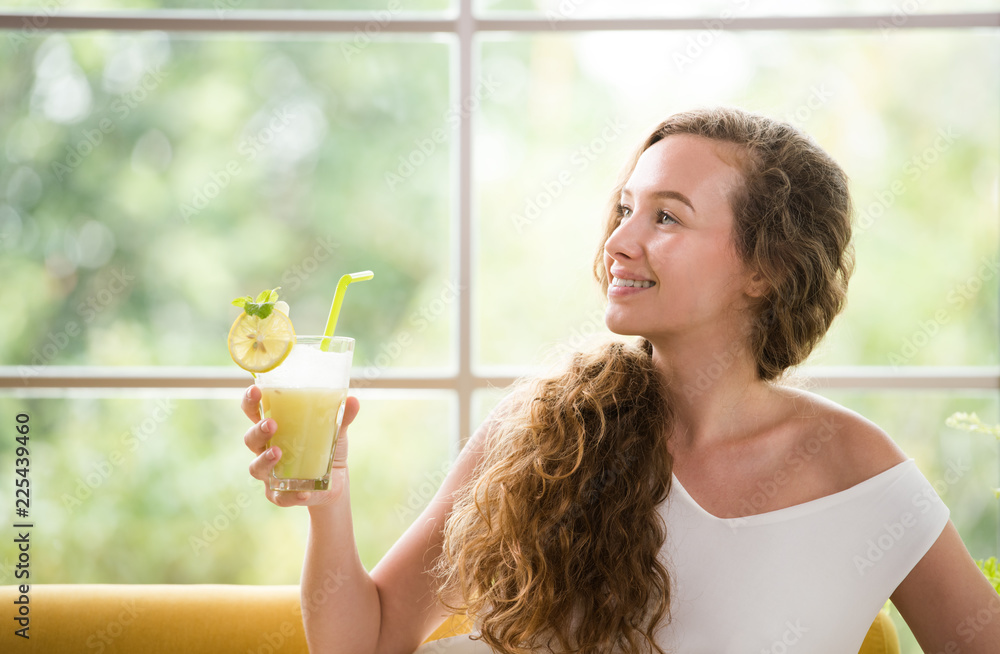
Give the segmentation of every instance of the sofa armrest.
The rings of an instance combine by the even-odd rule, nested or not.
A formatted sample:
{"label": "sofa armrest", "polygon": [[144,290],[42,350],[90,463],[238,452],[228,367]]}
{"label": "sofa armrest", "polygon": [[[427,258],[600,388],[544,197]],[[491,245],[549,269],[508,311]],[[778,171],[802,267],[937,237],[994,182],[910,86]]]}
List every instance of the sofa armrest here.
{"label": "sofa armrest", "polygon": [[20,595],[17,586],[0,586],[0,605],[7,607],[1,617],[7,625],[0,633],[0,652],[117,654],[231,653],[236,654],[304,654],[308,652],[302,625],[299,586],[191,585],[82,585],[31,585],[30,592],[28,641],[14,634],[18,624],[10,619],[17,611],[16,601]]}

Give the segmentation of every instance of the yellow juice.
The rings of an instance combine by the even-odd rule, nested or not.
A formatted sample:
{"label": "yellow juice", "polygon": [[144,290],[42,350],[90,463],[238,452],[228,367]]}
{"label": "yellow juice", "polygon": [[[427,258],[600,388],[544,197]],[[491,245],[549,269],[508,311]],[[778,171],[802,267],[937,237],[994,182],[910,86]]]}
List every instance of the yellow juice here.
{"label": "yellow juice", "polygon": [[268,446],[278,446],[283,454],[274,469],[274,477],[281,479],[319,479],[328,474],[342,415],[342,408],[348,393],[346,389],[300,388],[262,388],[262,405],[264,417],[274,419],[277,424],[277,430],[270,440]]}

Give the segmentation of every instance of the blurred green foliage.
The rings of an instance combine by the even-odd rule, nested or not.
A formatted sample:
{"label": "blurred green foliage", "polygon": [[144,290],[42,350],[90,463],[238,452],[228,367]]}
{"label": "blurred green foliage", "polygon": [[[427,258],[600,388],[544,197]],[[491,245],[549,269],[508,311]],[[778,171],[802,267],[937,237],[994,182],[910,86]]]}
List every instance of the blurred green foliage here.
{"label": "blurred green foliage", "polygon": [[[33,533],[30,570],[32,583],[211,583],[298,584],[308,527],[307,511],[281,509],[265,501],[262,483],[251,478],[246,470],[252,458],[240,436],[250,424],[239,410],[238,392],[228,391],[218,399],[184,399],[180,397],[113,399],[86,398],[34,399],[0,398],[0,418],[12,427],[17,414],[28,414]],[[351,430],[351,494],[356,538],[364,565],[372,568],[430,500],[451,458],[453,399],[444,393],[398,395],[369,391],[361,394],[362,411]],[[8,539],[0,546],[0,584],[13,583],[17,550]],[[15,445],[13,437],[0,440],[0,458],[13,466]]]}
{"label": "blurred green foliage", "polygon": [[[226,306],[232,298],[279,284],[300,334],[321,332],[339,275],[356,270],[374,269],[376,279],[346,299],[339,333],[360,335],[355,361],[363,366],[377,355],[377,347],[406,322],[421,295],[438,293],[451,273],[447,249],[450,216],[447,147],[433,153],[403,182],[390,191],[383,177],[428,134],[448,125],[448,50],[442,43],[378,43],[346,56],[337,40],[272,41],[226,37],[198,39],[142,34],[49,35],[0,45],[0,131],[6,143],[6,160],[0,169],[1,276],[7,281],[0,293],[11,318],[0,335],[0,360],[28,368],[48,364],[123,365],[216,365],[229,363],[223,339],[239,310]],[[414,335],[419,365],[447,366],[449,362],[447,319],[441,327]]]}

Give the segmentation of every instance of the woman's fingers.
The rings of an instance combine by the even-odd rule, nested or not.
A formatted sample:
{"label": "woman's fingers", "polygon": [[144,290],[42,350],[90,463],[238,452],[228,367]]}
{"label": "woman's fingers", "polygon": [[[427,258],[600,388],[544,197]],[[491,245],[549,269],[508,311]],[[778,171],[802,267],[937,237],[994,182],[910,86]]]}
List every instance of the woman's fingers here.
{"label": "woman's fingers", "polygon": [[241,407],[243,411],[252,422],[260,422],[261,418],[260,410],[261,390],[255,385],[251,385],[244,394],[241,403]]}
{"label": "woman's fingers", "polygon": [[341,425],[339,432],[333,460],[333,466],[338,468],[346,466],[346,461],[348,453],[348,446],[347,429],[359,413],[360,405],[357,397],[349,396],[345,402],[345,410]]}
{"label": "woman's fingers", "polygon": [[273,419],[269,418],[258,422],[247,431],[244,436],[244,441],[249,450],[257,455],[262,454],[267,448],[267,442],[273,435],[277,426]]}
{"label": "woman's fingers", "polygon": [[345,413],[342,422],[342,429],[346,428],[351,424],[358,414],[360,407],[359,400],[353,396],[349,396],[345,402]]}
{"label": "woman's fingers", "polygon": [[280,459],[281,453],[279,448],[273,447],[267,449],[259,456],[252,461],[249,467],[250,475],[256,479],[261,480],[264,484],[266,498],[275,505],[283,507],[316,503],[316,499],[312,493],[306,493],[272,490],[269,486],[269,477],[276,464]]}
{"label": "woman's fingers", "polygon": [[281,453],[279,448],[272,447],[267,449],[252,461],[249,467],[250,475],[254,478],[264,481],[266,486],[269,478],[274,467],[280,458]]}

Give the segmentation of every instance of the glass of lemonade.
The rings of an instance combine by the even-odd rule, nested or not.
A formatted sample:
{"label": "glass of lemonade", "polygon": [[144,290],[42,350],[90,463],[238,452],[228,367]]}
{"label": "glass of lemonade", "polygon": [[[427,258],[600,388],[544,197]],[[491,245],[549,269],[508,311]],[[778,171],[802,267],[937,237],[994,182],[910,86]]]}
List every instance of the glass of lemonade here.
{"label": "glass of lemonade", "polygon": [[[261,411],[264,418],[273,418],[277,424],[277,429],[267,446],[278,446],[282,454],[272,473],[269,483],[270,489],[288,491],[328,490],[332,462],[347,397],[355,340],[347,337],[297,336],[292,350],[281,364],[269,372],[257,374],[256,385],[262,390]],[[320,347],[324,340],[330,342],[326,352]]]}

